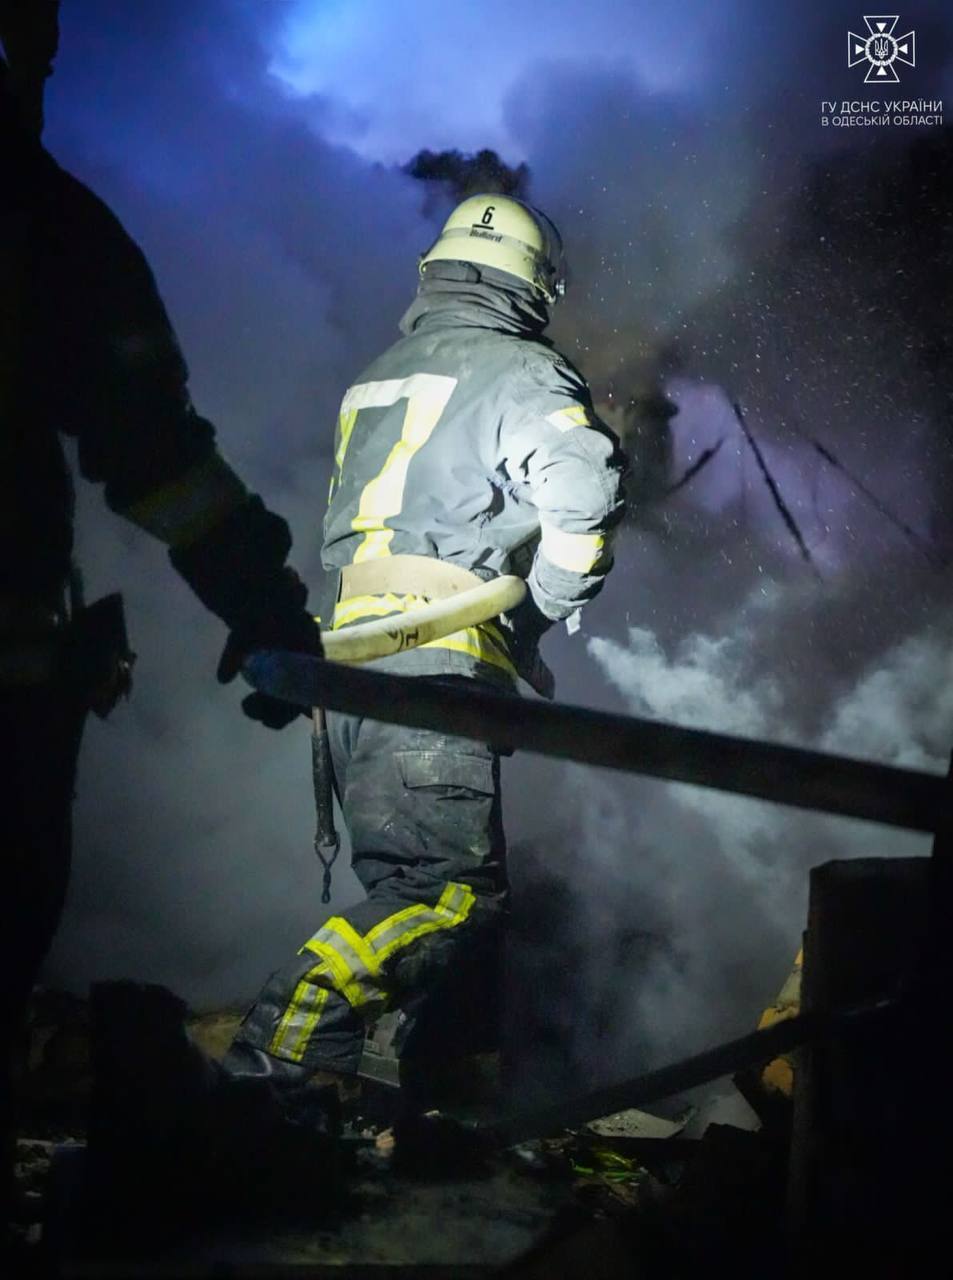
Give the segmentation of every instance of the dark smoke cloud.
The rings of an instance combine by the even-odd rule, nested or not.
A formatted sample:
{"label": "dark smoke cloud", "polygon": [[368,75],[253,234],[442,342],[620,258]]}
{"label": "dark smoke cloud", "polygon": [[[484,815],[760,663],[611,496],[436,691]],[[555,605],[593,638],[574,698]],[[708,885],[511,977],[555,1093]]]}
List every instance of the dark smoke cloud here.
{"label": "dark smoke cloud", "polygon": [[[844,58],[845,31],[862,20],[852,5],[732,5],[718,11],[688,3],[656,18],[607,0],[573,14],[564,3],[511,70],[492,140],[529,197],[553,216],[568,243],[573,285],[552,333],[590,378],[606,414],[631,434],[645,484],[606,591],[586,613],[582,635],[546,642],[565,699],[731,730],[942,769],[953,733],[949,580],[815,452],[815,436],[907,522],[942,549],[948,548],[950,212],[941,200],[951,155],[947,131],[899,131],[884,138],[820,128],[820,98],[865,96]],[[457,171],[437,156],[423,184],[399,166],[447,140],[414,134],[394,166],[377,163],[339,141],[357,109],[344,92],[294,96],[272,70],[283,21],[302,6],[175,3],[117,8],[105,1],[65,7],[62,57],[49,102],[50,142],[60,159],[108,198],[149,253],[191,362],[196,403],[219,423],[223,448],[292,524],[299,568],[314,577],[334,415],[342,389],[387,342],[414,287],[417,254],[433,237]],[[241,999],[321,922],[304,727],[274,737],[240,719],[236,697],[211,680],[221,634],[164,565],[162,551],[102,512],[97,495],[83,491],[80,545],[93,590],[126,587],[140,661],[136,700],[106,725],[92,725],[81,765],[75,889],[49,977],[80,986],[91,977],[122,972],[167,981],[199,1003]],[[925,850],[922,840],[646,781],[517,757],[506,769],[508,821],[536,990],[551,986],[553,1017],[564,1025],[537,1073],[552,1085],[581,1071],[603,1078],[750,1024],[783,979],[803,926],[807,867],[833,856]],[[945,8],[932,3],[907,19],[921,34],[922,63],[902,92],[939,98],[949,86],[950,35]],[[739,398],[824,577],[807,574],[732,418],[731,399]],[[414,6],[416,72],[422,75],[469,17],[447,11],[432,44]],[[676,494],[663,491],[720,440],[718,454]],[[529,10],[487,2],[480,20],[510,13],[521,32]],[[335,875],[335,904],[357,895],[353,878]]]}
{"label": "dark smoke cloud", "polygon": [[529,168],[524,162],[512,168],[492,149],[483,149],[474,154],[464,154],[457,150],[435,152],[425,149],[417,154],[404,169],[413,178],[438,185],[454,202],[475,194],[492,193],[525,198],[530,178]]}

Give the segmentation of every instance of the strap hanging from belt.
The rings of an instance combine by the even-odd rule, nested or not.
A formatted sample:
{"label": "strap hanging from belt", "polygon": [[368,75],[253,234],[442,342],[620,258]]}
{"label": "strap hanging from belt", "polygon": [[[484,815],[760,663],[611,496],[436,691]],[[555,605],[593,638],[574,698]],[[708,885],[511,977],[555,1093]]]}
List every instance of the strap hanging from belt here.
{"label": "strap hanging from belt", "polygon": [[332,868],[340,850],[340,837],[334,824],[332,779],[333,770],[324,712],[322,708],[316,706],[313,710],[312,755],[313,783],[316,811],[316,827],[314,841],[315,852],[324,869],[322,895],[322,904],[329,904],[332,873]]}

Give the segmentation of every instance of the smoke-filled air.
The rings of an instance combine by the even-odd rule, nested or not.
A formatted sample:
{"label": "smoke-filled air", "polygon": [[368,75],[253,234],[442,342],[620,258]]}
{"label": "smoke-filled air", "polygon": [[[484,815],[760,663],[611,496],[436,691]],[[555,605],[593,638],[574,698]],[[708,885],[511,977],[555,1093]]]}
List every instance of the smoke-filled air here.
{"label": "smoke-filled air", "polygon": [[[820,100],[867,94],[845,57],[845,32],[863,20],[856,5],[823,2],[646,4],[620,0],[439,4],[432,0],[168,0],[160,5],[64,0],[61,51],[47,99],[47,142],[55,157],[107,199],[148,255],[189,363],[195,406],[215,423],[223,452],[293,528],[295,567],[316,585],[336,408],[347,385],[389,343],[417,284],[417,261],[459,195],[489,189],[525,196],[552,216],[565,238],[571,280],[550,332],[589,380],[600,413],[623,435],[631,460],[628,510],[606,587],[572,638],[561,628],[544,642],[560,700],[942,772],[953,747],[953,446],[953,230],[949,210],[953,130],[943,125],[873,129],[822,127]],[[223,631],[172,573],[161,547],[108,513],[92,486],[79,485],[79,550],[90,596],[122,588],[137,656],[135,697],[85,736],[77,789],[75,866],[68,907],[44,980],[78,990],[106,975],[166,982],[200,1008],[241,1004],[329,912],[361,896],[342,854],[330,908],[320,906],[307,722],[276,735],[241,716],[238,691],[213,680]],[[512,1017],[539,1045],[538,1083],[617,1077],[751,1027],[784,978],[804,929],[808,868],[833,857],[927,853],[925,838],[628,775],[518,755],[504,763],[504,798],[515,897],[513,946],[524,956]],[[918,28],[919,66],[905,75],[902,97],[953,94],[949,6],[923,2],[902,18]]]}

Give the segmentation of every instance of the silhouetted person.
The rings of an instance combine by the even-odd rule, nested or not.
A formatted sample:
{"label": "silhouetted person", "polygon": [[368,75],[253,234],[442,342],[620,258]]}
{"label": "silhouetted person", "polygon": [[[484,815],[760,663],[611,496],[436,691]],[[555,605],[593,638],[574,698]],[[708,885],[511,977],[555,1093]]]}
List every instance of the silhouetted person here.
{"label": "silhouetted person", "polygon": [[[231,630],[218,672],[223,681],[236,675],[243,653],[260,642],[317,652],[318,631],[305,607],[306,590],[285,562],[291,544],[287,523],[251,494],[218,452],[213,427],[191,406],[184,361],[146,259],[105,204],[55,162],[41,145],[43,85],[57,48],[57,4],[49,0],[0,0],[0,501],[0,729],[9,763],[0,774],[0,803],[5,834],[0,895],[0,1048],[5,1078],[33,982],[58,924],[68,878],[72,789],[83,721],[90,706],[104,715],[128,687],[130,660],[116,596],[87,610],[70,598],[74,500],[60,434],[77,440],[80,470],[87,479],[104,483],[107,505],[169,545],[171,562],[200,598]],[[244,703],[246,713],[276,729],[295,717],[295,709],[252,694]],[[3,1130],[12,1133],[10,1091],[4,1087]]]}

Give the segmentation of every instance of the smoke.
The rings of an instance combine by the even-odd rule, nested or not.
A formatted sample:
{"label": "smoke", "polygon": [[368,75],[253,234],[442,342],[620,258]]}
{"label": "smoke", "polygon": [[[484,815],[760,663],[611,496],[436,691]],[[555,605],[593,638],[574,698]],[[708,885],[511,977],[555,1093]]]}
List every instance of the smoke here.
{"label": "smoke", "polygon": [[[568,767],[563,773],[544,858],[532,849],[519,849],[518,896],[532,900],[542,919],[533,922],[528,904],[517,912],[516,956],[531,969],[526,989],[519,991],[513,1036],[522,1044],[524,1090],[545,1094],[636,1072],[751,1028],[758,1010],[774,996],[792,962],[806,917],[808,871],[831,858],[928,854],[929,839],[852,820],[829,818],[704,789]],[[624,642],[592,637],[587,651],[633,714],[741,735],[795,743],[937,772],[944,770],[953,734],[949,623],[904,640],[859,674],[846,691],[826,706],[823,725],[814,733],[798,732],[800,682],[763,674],[756,659],[765,641],[760,626],[785,605],[760,599],[749,603],[718,636],[691,632],[668,651],[648,629],[631,627]]]}
{"label": "smoke", "polygon": [[[588,377],[605,414],[627,432],[640,480],[610,580],[572,641],[560,629],[545,643],[564,699],[763,737],[942,770],[953,733],[949,688],[950,587],[923,554],[810,444],[815,438],[933,547],[948,547],[951,230],[946,201],[951,142],[945,129],[898,131],[880,139],[820,128],[819,99],[862,95],[843,62],[843,34],[858,16],[851,5],[679,5],[656,11],[609,1],[539,7],[493,1],[469,6],[175,3],[126,7],[64,4],[62,50],[47,109],[50,149],[112,204],[150,258],[191,366],[193,397],[245,479],[291,521],[298,569],[315,581],[334,418],[342,391],[391,340],[450,196],[487,183],[524,194],[554,217],[568,246],[572,282],[551,334]],[[166,981],[200,1004],[241,1001],[321,923],[305,723],[276,736],[241,719],[236,691],[216,687],[212,674],[223,635],[166,566],[162,550],[103,511],[98,493],[80,489],[80,550],[92,595],[123,585],[139,660],[134,702],[88,732],[81,765],[73,894],[47,977],[76,987],[109,973]],[[540,1079],[605,1078],[751,1025],[784,977],[803,927],[808,868],[831,857],[925,850],[915,837],[631,777],[516,757],[504,777],[525,976],[549,992],[546,1018],[561,1025],[540,1065]],[[934,4],[915,20],[932,42],[904,94],[942,97],[951,43],[944,9]],[[807,573],[730,411],[738,399],[824,580]],[[470,76],[466,56],[495,24],[511,37]],[[359,896],[354,878],[335,869],[334,908]],[[720,442],[709,462],[673,494],[670,485]]]}
{"label": "smoke", "polygon": [[951,746],[950,729],[953,722],[953,652],[949,647],[950,621],[948,617],[925,632],[909,637],[889,651],[877,667],[864,673],[852,693],[835,704],[820,745],[833,751],[849,751],[903,767],[941,771],[948,765]]}
{"label": "smoke", "polygon": [[451,200],[458,201],[478,193],[495,193],[521,198],[525,197],[530,177],[528,166],[524,162],[512,169],[492,150],[484,149],[472,155],[466,155],[457,150],[436,153],[425,149],[418,153],[404,169],[413,178],[440,185]]}
{"label": "smoke", "polygon": [[762,677],[751,686],[741,684],[742,667],[746,646],[738,633],[717,637],[695,634],[688,636],[679,647],[677,661],[669,662],[656,637],[645,628],[630,628],[627,646],[596,637],[589,642],[588,651],[601,665],[611,683],[624,693],[633,712],[693,727],[718,727],[729,733],[761,737],[778,729],[778,711],[781,698],[776,682]]}

